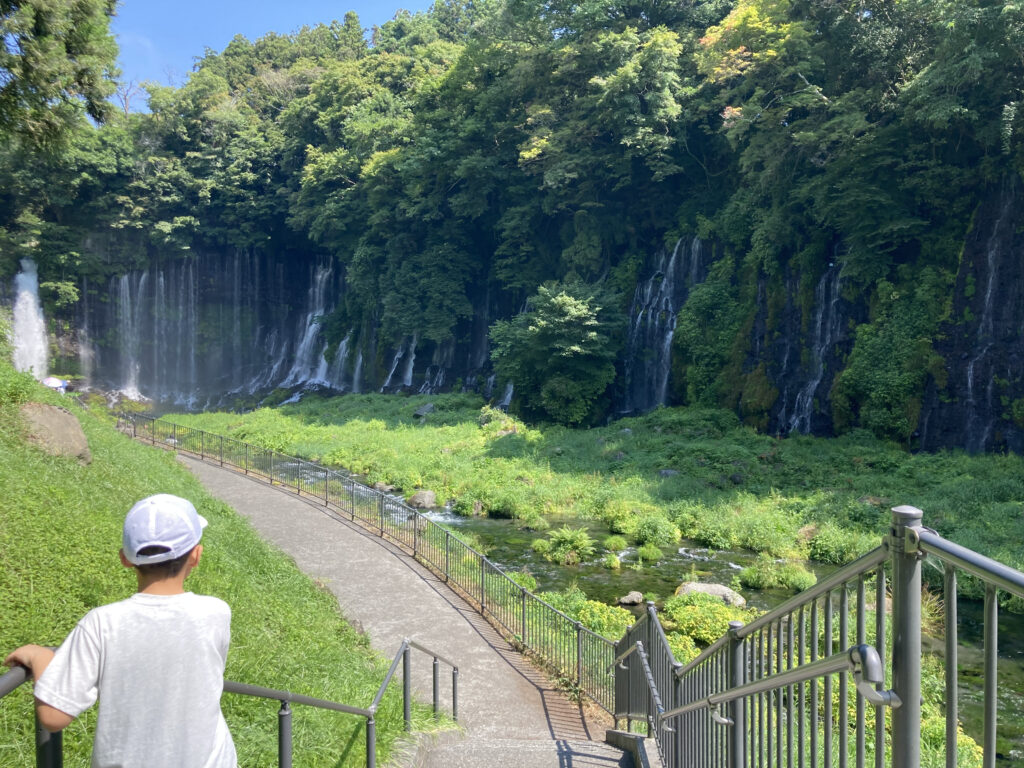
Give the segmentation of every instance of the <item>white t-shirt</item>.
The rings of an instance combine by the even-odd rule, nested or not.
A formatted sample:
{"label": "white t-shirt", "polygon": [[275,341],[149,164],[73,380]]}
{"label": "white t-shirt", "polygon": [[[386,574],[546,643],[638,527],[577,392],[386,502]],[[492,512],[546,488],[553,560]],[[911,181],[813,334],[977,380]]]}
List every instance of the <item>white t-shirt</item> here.
{"label": "white t-shirt", "polygon": [[92,759],[92,768],[234,768],[237,764],[235,748],[220,708],[224,671],[230,638],[230,607],[218,598],[187,593],[172,596],[137,594],[126,600],[92,609],[78,624],[57,651],[54,658],[34,687],[37,699],[75,718],[100,698]]}

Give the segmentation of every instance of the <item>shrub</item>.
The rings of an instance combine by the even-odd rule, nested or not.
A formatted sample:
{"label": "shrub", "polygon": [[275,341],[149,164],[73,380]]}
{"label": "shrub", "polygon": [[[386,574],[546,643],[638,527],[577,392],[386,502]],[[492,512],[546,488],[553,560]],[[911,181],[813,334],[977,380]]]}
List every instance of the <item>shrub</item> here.
{"label": "shrub", "polygon": [[677,543],[680,538],[680,532],[676,525],[658,513],[653,515],[645,515],[639,518],[635,525],[633,535],[637,544],[670,545]]}
{"label": "shrub", "polygon": [[700,652],[695,642],[690,636],[676,632],[670,632],[666,636],[670,648],[676,661],[685,664],[695,658]]}
{"label": "shrub", "polygon": [[744,586],[754,589],[762,589],[783,588],[795,591],[801,591],[809,588],[816,583],[816,577],[800,564],[792,562],[778,562],[769,555],[761,554],[753,565],[743,569],[740,573],[740,581]]}
{"label": "shrub", "polygon": [[621,562],[619,557],[615,553],[609,552],[604,557],[602,561],[604,567],[610,570],[619,570],[621,567]]}
{"label": "shrub", "polygon": [[532,541],[531,547],[533,551],[546,557],[550,554],[552,548],[552,544],[550,540],[543,538],[539,538]]}
{"label": "shrub", "polygon": [[810,541],[809,552],[810,557],[815,560],[840,565],[844,565],[854,560],[861,555],[871,550],[880,543],[880,537],[876,534],[866,534],[845,530],[830,522],[820,525]]}
{"label": "shrub", "polygon": [[652,543],[647,543],[642,545],[638,549],[638,556],[644,561],[653,563],[661,560],[665,555],[659,547]]}
{"label": "shrub", "polygon": [[616,535],[612,535],[605,538],[603,542],[603,547],[612,552],[619,552],[627,548],[628,543],[624,536]]}
{"label": "shrub", "polygon": [[665,603],[664,612],[676,631],[691,638],[698,643],[708,645],[714,642],[728,631],[730,621],[745,620],[746,615],[743,610],[726,606],[720,598],[697,592],[673,596]]}
{"label": "shrub", "polygon": [[587,628],[603,636],[617,640],[622,637],[629,626],[634,623],[634,616],[627,610],[617,606],[611,606],[597,601],[587,600],[580,607],[576,619]]}
{"label": "shrub", "polygon": [[536,579],[527,571],[510,571],[506,572],[508,576],[514,583],[530,592],[535,592],[537,587]]}
{"label": "shrub", "polygon": [[548,546],[546,550],[538,549],[535,541],[534,550],[544,555],[546,559],[565,565],[575,565],[593,556],[595,549],[595,543],[584,528],[571,528],[566,525],[551,532],[547,540]]}

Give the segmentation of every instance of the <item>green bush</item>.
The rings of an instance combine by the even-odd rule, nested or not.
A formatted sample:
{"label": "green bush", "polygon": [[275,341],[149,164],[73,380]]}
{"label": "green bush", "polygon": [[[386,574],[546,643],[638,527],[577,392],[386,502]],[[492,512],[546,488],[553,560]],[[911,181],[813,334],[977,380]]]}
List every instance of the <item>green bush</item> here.
{"label": "green bush", "polygon": [[639,557],[646,562],[655,563],[661,560],[664,556],[664,554],[658,546],[652,543],[647,543],[640,546],[637,551]]}
{"label": "green bush", "polygon": [[746,611],[727,606],[720,598],[702,593],[694,592],[675,596],[666,601],[663,613],[675,631],[691,638],[697,643],[708,645],[714,642],[727,632],[731,621],[744,621],[747,617]]}
{"label": "green bush", "polygon": [[610,552],[603,556],[602,563],[606,569],[613,570],[619,570],[621,567],[621,561],[617,554]]}
{"label": "green bush", "polygon": [[[534,550],[550,561],[559,563],[563,565],[575,565],[588,559],[595,553],[595,543],[584,528],[571,528],[566,525],[550,532],[548,539],[535,541],[533,545]],[[537,541],[545,541],[547,546],[538,549]]]}
{"label": "green bush", "polygon": [[594,632],[608,638],[618,640],[624,635],[627,628],[634,623],[634,616],[626,609],[587,599],[580,607],[578,613],[575,617],[584,626]]}
{"label": "green bush", "polygon": [[680,532],[676,525],[661,514],[649,514],[639,518],[634,526],[633,537],[637,544],[670,545],[676,544],[680,538]]}
{"label": "green bush", "polygon": [[669,632],[666,636],[667,641],[675,659],[679,662],[685,664],[698,656],[700,651],[693,639],[689,636],[678,632]]}
{"label": "green bush", "polygon": [[796,592],[808,589],[816,583],[816,577],[799,563],[784,561],[779,563],[769,555],[763,554],[757,558],[754,564],[742,570],[739,575],[741,584],[752,589],[767,589],[780,588],[789,589]]}
{"label": "green bush", "polygon": [[878,534],[864,534],[842,529],[831,523],[825,523],[817,528],[809,543],[809,556],[814,560],[840,565],[845,565],[879,545],[882,541]]}
{"label": "green bush", "polygon": [[603,542],[603,547],[608,550],[614,553],[620,552],[628,547],[628,543],[626,538],[620,535],[612,535],[605,538]]}

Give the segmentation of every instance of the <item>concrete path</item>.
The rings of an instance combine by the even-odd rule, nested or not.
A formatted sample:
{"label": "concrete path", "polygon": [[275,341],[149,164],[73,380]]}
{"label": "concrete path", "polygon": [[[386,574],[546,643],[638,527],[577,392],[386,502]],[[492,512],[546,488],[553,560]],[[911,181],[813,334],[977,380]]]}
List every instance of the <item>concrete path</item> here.
{"label": "concrete path", "polygon": [[[291,556],[301,570],[333,591],[347,620],[368,634],[374,648],[390,659],[407,636],[450,660],[459,667],[459,721],[466,731],[464,740],[444,739],[432,745],[424,745],[407,761],[421,768],[491,767],[514,768],[628,768],[633,762],[621,751],[603,744],[604,731],[612,725],[607,715],[595,707],[581,708],[556,689],[553,683],[516,653],[491,625],[447,588],[443,581],[398,548],[357,525],[340,518],[290,492],[181,454],[179,458],[197,477],[209,492],[243,514],[263,537]],[[414,685],[423,700],[430,701],[430,658],[413,652]],[[450,703],[450,673],[442,675],[442,701]]]}

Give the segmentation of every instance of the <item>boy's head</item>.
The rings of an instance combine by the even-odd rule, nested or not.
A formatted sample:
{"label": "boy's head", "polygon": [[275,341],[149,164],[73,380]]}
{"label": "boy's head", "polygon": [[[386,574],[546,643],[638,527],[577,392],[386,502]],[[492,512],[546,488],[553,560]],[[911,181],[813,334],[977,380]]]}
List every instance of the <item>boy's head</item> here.
{"label": "boy's head", "polygon": [[198,545],[207,522],[186,499],[168,494],[157,494],[137,502],[129,511],[124,522],[122,549],[126,560],[141,570],[155,570],[168,571],[168,575],[174,575],[180,571],[188,554]]}

